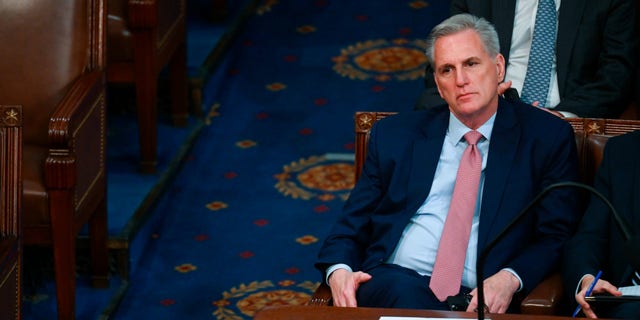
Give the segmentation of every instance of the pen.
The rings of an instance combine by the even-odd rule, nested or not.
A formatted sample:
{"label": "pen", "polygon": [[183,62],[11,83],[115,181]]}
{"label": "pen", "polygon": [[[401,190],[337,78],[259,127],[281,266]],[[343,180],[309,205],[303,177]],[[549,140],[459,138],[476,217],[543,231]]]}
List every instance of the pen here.
{"label": "pen", "polygon": [[[596,284],[600,278],[602,274],[602,270],[598,271],[594,279],[591,284],[587,290],[585,294],[585,297],[590,296]],[[574,317],[575,318],[582,308],[580,304],[579,304],[573,313],[572,317]]]}

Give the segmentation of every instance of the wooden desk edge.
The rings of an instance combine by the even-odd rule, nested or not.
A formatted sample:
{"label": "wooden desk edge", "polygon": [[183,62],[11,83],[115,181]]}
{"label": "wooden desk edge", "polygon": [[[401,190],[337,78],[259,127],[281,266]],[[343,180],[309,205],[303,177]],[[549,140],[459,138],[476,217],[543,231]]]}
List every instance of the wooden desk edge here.
{"label": "wooden desk edge", "polygon": [[[254,318],[256,320],[285,320],[289,319],[294,320],[322,320],[326,319],[337,320],[377,320],[382,316],[414,317],[435,318],[454,318],[477,319],[476,314],[472,313],[447,311],[404,309],[368,308],[345,308],[322,306],[271,306],[259,311]],[[574,318],[568,317],[533,315],[515,314],[491,314],[486,316],[487,319],[498,320],[542,320],[546,319],[555,320],[568,320]]]}

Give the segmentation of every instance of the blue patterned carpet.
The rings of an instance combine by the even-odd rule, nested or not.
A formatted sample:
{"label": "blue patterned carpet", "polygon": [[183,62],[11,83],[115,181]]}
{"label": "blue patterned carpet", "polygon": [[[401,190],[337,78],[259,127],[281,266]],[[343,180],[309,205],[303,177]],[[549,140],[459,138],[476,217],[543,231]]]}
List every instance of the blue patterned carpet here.
{"label": "blue patterned carpet", "polygon": [[[389,0],[372,1],[348,0],[267,0],[261,2],[207,83],[204,92],[205,115],[190,148],[181,147],[188,153],[166,190],[154,205],[130,248],[131,261],[130,276],[121,300],[110,299],[126,281],[114,277],[114,284],[103,296],[87,302],[79,291],[78,310],[112,308],[111,319],[250,319],[262,306],[306,303],[321,277],[313,265],[320,243],[339,212],[353,184],[353,113],[358,110],[387,111],[410,111],[423,85],[422,73],[426,61],[423,41],[429,29],[444,18],[448,11],[449,1]],[[79,311],[91,319],[94,311]],[[31,319],[40,319],[35,311]]]}

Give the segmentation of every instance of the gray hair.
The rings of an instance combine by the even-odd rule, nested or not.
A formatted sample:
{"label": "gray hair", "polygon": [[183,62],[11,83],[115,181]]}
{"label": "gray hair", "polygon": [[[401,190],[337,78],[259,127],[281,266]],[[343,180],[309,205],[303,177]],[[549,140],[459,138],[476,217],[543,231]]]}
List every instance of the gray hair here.
{"label": "gray hair", "polygon": [[440,38],[461,32],[467,30],[473,30],[478,33],[486,51],[491,57],[495,57],[500,51],[500,47],[498,35],[493,25],[483,18],[474,16],[466,13],[452,16],[439,24],[432,29],[426,40],[426,55],[433,69],[436,69],[433,63],[434,59],[434,46],[436,41]]}

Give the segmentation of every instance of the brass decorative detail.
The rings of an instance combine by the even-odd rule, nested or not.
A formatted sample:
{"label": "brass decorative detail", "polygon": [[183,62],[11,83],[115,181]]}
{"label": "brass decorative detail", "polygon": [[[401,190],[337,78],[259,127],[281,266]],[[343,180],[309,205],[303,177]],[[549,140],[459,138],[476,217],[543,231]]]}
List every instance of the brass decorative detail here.
{"label": "brass decorative detail", "polygon": [[372,126],[374,121],[374,117],[370,114],[368,113],[365,113],[358,115],[357,123],[360,130],[369,130]]}
{"label": "brass decorative detail", "polygon": [[587,134],[600,134],[603,132],[602,127],[597,121],[590,121],[585,124],[585,130]]}
{"label": "brass decorative detail", "polygon": [[3,126],[18,126],[22,124],[22,120],[21,111],[22,106],[14,105],[2,105],[0,108],[0,120]]}

